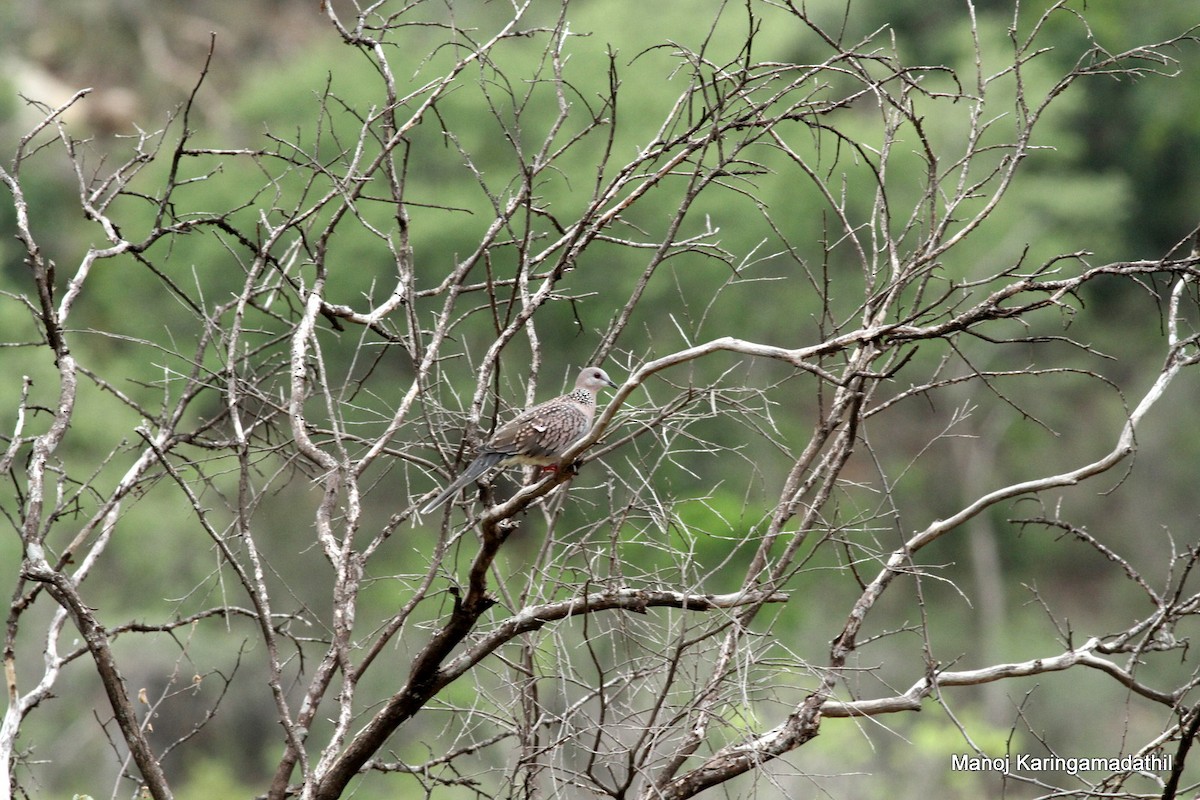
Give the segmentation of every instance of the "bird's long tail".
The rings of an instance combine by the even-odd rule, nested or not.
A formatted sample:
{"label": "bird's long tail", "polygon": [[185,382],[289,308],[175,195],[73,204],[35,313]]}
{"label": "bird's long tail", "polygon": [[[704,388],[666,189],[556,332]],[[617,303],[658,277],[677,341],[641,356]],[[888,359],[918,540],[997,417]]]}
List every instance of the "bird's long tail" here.
{"label": "bird's long tail", "polygon": [[420,514],[428,514],[442,505],[451,498],[461,489],[476,479],[498,463],[504,458],[504,454],[498,453],[484,453],[479,456],[454,480],[440,493],[420,510]]}

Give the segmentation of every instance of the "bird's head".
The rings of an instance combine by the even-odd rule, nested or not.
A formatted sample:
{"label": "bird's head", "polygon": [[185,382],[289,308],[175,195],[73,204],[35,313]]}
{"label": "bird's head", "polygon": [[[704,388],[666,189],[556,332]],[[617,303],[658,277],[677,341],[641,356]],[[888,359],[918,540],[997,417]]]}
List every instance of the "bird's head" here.
{"label": "bird's head", "polygon": [[586,367],[580,373],[576,383],[576,389],[583,390],[594,393],[606,386],[613,388],[617,388],[617,384],[601,369],[597,367]]}

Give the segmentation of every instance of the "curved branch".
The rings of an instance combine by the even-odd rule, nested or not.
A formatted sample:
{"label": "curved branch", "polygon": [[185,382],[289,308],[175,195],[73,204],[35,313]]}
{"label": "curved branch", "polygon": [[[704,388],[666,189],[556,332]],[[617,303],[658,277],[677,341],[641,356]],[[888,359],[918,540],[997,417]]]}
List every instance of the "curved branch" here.
{"label": "curved branch", "polygon": [[454,659],[439,671],[439,681],[444,685],[454,680],[499,647],[522,633],[538,629],[550,622],[603,610],[622,610],[645,613],[647,609],[655,607],[669,607],[695,611],[707,611],[767,603],[783,603],[788,601],[790,594],[783,592],[740,592],[721,595],[699,594],[672,591],[623,588],[590,594],[562,601],[527,607],[503,622],[472,647]]}
{"label": "curved branch", "polygon": [[919,710],[924,699],[936,691],[946,687],[979,685],[1009,678],[1032,676],[1084,666],[1104,672],[1135,693],[1174,709],[1180,700],[1179,694],[1159,691],[1138,682],[1130,672],[1100,657],[1096,652],[1103,644],[1099,637],[1093,637],[1080,647],[1049,658],[1039,658],[1017,663],[999,664],[973,670],[937,673],[932,679],[927,676],[918,681],[903,694],[891,697],[853,701],[827,700],[821,708],[821,716],[829,718],[865,717],[898,712]]}
{"label": "curved branch", "polygon": [[84,603],[71,579],[60,571],[54,570],[46,560],[40,544],[30,542],[26,549],[26,557],[22,574],[29,579],[45,583],[50,594],[70,615],[91,653],[117,723],[151,795],[157,800],[172,800],[173,796],[158,759],[154,754],[138,720],[110,646],[109,634],[97,620],[89,607]]}

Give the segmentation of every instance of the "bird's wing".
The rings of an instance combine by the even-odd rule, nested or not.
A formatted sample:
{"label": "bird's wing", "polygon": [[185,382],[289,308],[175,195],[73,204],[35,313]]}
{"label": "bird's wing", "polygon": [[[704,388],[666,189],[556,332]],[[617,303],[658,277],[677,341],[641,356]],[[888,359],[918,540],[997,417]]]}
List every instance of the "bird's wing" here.
{"label": "bird's wing", "polygon": [[530,409],[499,428],[485,445],[486,451],[502,454],[510,463],[549,464],[556,462],[569,447],[586,433],[591,421],[591,415],[578,403],[560,398]]}

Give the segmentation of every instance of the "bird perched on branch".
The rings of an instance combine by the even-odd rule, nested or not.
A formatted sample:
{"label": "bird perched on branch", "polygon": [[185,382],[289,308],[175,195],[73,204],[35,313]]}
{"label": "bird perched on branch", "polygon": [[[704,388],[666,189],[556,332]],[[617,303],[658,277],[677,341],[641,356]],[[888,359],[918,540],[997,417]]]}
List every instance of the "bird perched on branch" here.
{"label": "bird perched on branch", "polygon": [[475,459],[449,486],[421,509],[422,515],[435,510],[462,488],[495,466],[503,467],[520,464],[545,466],[556,465],[566,451],[590,430],[596,409],[596,393],[604,386],[617,386],[601,368],[587,367],[580,372],[573,391],[532,407],[497,429],[489,439],[481,445]]}

